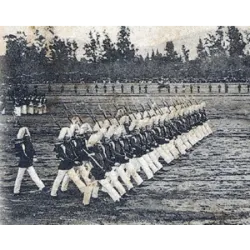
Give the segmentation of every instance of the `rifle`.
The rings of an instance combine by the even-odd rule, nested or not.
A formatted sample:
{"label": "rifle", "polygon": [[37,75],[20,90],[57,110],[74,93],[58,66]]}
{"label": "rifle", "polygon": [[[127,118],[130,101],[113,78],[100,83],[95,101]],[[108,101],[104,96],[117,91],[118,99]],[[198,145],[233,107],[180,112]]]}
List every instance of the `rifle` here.
{"label": "rifle", "polygon": [[142,105],[144,104],[140,104],[143,109],[144,113],[146,111],[149,117],[151,118],[151,116],[148,110],[146,110],[144,106]]}
{"label": "rifle", "polygon": [[107,112],[107,113],[117,121],[118,125],[120,125],[119,121],[115,116],[114,117],[108,109]]}
{"label": "rifle", "polygon": [[93,114],[91,115],[90,111],[87,109],[85,104],[82,100],[81,105],[82,103],[84,107],[88,114],[91,118],[94,123],[97,123],[99,128],[101,128],[100,124],[99,123],[95,117],[94,118]]}
{"label": "rifle", "polygon": [[52,118],[54,122],[59,128],[60,130],[61,128],[60,124],[56,121],[56,120],[52,114],[49,115],[52,117]]}
{"label": "rifle", "polygon": [[81,123],[83,124],[84,123],[79,114],[76,112],[75,108],[74,106],[73,111],[80,120]]}
{"label": "rifle", "polygon": [[110,121],[105,112],[100,106],[100,104],[98,104],[99,110],[101,110],[104,117],[106,119],[109,121],[110,125],[112,125],[111,121]]}
{"label": "rifle", "polygon": [[14,113],[14,110],[12,113],[14,120],[14,121],[16,124],[16,126],[17,124],[20,129],[22,126],[20,122],[16,117]]}

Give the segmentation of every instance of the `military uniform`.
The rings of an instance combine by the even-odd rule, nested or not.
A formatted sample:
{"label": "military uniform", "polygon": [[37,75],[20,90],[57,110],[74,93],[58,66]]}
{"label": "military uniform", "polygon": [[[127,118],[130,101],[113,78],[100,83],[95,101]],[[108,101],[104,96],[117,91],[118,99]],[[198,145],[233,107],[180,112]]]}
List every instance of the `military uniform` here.
{"label": "military uniform", "polygon": [[15,144],[16,155],[19,157],[18,172],[15,183],[14,190],[14,194],[18,194],[20,193],[20,189],[23,177],[26,171],[26,169],[34,183],[38,186],[39,190],[43,190],[45,186],[38,176],[33,166],[33,160],[36,159],[36,153],[33,147],[33,145],[30,139],[30,135],[29,131],[27,127],[23,127],[19,129],[19,130]]}

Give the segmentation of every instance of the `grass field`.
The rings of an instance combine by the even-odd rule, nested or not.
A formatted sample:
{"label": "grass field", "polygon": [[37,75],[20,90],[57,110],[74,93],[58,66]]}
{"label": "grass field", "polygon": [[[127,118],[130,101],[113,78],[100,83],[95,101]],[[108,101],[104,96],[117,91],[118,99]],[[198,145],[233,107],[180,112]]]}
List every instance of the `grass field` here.
{"label": "grass field", "polygon": [[[125,199],[120,203],[114,203],[104,193],[100,194],[101,200],[92,203],[85,208],[82,204],[82,197],[76,188],[71,184],[69,194],[63,194],[58,200],[51,200],[49,195],[29,192],[37,188],[27,175],[22,183],[22,190],[24,194],[19,197],[14,197],[12,193],[17,170],[17,160],[14,155],[12,139],[15,138],[18,128],[13,126],[11,115],[1,116],[0,175],[1,200],[0,207],[1,224],[250,224],[250,170],[249,166],[250,150],[250,116],[249,112],[250,98],[247,93],[238,95],[236,85],[234,90],[228,94],[208,93],[205,89],[199,94],[195,93],[195,99],[207,101],[207,112],[214,134],[200,143],[187,155],[169,165],[165,164],[163,169],[157,173],[152,180],[144,182],[142,186],[135,188],[135,193]],[[175,94],[158,93],[157,88],[151,89],[151,95],[119,95],[103,94],[86,96],[84,92],[74,95],[73,89],[65,89],[65,93],[53,92],[48,95],[48,109],[62,125],[69,125],[61,103],[65,102],[71,110],[76,102],[75,108],[83,120],[91,122],[83,106],[79,102],[84,101],[89,109],[93,110],[100,119],[102,118],[98,104],[114,113],[114,108],[110,103],[117,102],[115,104],[144,103],[150,98],[157,100],[162,97],[169,98]],[[58,161],[52,151],[55,140],[59,130],[49,115],[21,117],[20,122],[24,125],[29,127],[39,161],[35,165],[38,174],[48,187],[50,188],[57,172]]]}

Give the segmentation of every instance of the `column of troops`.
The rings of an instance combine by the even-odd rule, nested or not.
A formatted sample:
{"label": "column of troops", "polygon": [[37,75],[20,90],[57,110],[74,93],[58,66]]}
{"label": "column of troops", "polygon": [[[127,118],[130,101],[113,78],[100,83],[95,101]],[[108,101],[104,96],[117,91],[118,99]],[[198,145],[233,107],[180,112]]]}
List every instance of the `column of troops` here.
{"label": "column of troops", "polygon": [[27,94],[28,95],[16,96],[15,96],[13,101],[14,105],[14,113],[16,116],[27,115],[34,115],[39,114],[39,115],[48,113],[47,112],[47,100],[45,96],[45,94],[41,95],[37,95]]}
{"label": "column of troops", "polygon": [[[60,188],[62,193],[67,191],[70,180],[75,184],[83,195],[83,205],[89,205],[91,198],[98,198],[99,190],[108,194],[114,202],[119,202],[123,197],[128,195],[135,186],[140,186],[144,181],[153,178],[156,173],[163,168],[162,162],[169,164],[182,155],[187,154],[194,145],[212,133],[206,114],[204,101],[199,104],[193,101],[183,100],[169,106],[163,101],[164,106],[160,107],[154,102],[149,109],[133,113],[128,111],[128,106],[118,110],[116,117],[98,121],[91,127],[89,123],[83,123],[78,116],[72,117],[70,126],[61,128],[55,148],[56,155],[60,162],[58,168],[58,172],[50,192],[51,197],[58,198],[58,191]],[[43,189],[45,186],[38,182],[39,189]]]}
{"label": "column of troops", "polygon": [[13,112],[15,116],[28,115],[32,115],[39,114],[39,115],[47,113],[47,99],[44,93],[38,93],[38,89],[37,85],[34,86],[34,90],[33,91],[29,91],[28,85],[19,84],[13,85],[15,86],[10,85],[8,89],[7,94],[9,98],[9,101],[12,101],[14,108]]}

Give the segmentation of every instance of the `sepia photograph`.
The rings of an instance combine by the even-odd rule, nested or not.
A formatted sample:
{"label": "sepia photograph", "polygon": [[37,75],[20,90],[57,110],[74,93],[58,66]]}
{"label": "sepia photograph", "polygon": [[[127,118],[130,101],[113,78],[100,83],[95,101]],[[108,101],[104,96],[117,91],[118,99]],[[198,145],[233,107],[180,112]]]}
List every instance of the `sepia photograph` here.
{"label": "sepia photograph", "polygon": [[4,26],[0,27],[0,167],[0,224],[5,225],[248,225],[250,221],[250,171],[249,167],[250,148],[250,26],[128,26]]}

